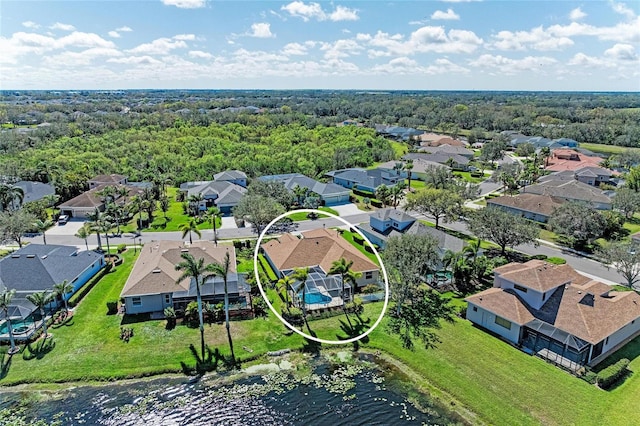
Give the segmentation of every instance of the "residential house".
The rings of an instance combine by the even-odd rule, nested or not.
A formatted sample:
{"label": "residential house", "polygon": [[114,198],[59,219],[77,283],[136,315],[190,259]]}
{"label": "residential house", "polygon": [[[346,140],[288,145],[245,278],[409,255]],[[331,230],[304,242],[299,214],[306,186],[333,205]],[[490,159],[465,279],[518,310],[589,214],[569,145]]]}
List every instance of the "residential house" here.
{"label": "residential house", "polygon": [[[102,255],[93,251],[79,251],[76,247],[55,245],[50,244],[46,245],[31,243],[0,259],[0,291],[15,289],[16,293],[9,309],[9,314],[14,324],[14,334],[20,338],[28,338],[35,330],[34,326],[35,322],[40,320],[40,315],[35,306],[26,299],[27,295],[43,291],[53,291],[53,286],[66,280],[72,285],[72,292],[62,297],[67,300],[106,265]],[[48,311],[61,305],[62,299],[56,299],[49,305]],[[6,330],[0,325],[0,340],[8,336]],[[17,329],[18,324],[24,326]]]}
{"label": "residential house", "polygon": [[[133,185],[129,183],[125,185],[119,184],[103,184],[92,188],[73,198],[62,203],[58,207],[60,210],[60,214],[76,218],[87,218],[90,214],[94,213],[96,209],[101,212],[105,210],[106,201],[101,193],[106,187],[111,186],[118,188],[125,187],[128,191],[126,199],[130,199],[135,195],[141,196],[149,184],[140,182]],[[118,204],[124,204],[125,198],[116,193],[114,201]]]}
{"label": "residential house", "polygon": [[283,183],[288,190],[293,191],[296,186],[308,189],[312,193],[316,194],[320,198],[321,204],[327,206],[345,204],[349,202],[350,196],[350,192],[343,187],[332,183],[324,183],[320,182],[298,173],[292,173],[290,174],[271,175],[259,177],[258,180],[269,181],[278,181]]}
{"label": "residential house", "polygon": [[224,180],[218,181],[203,181],[187,182],[180,185],[180,191],[184,193],[187,199],[195,195],[201,195],[203,199],[199,204],[198,211],[205,211],[210,207],[215,206],[219,208],[222,214],[231,214],[233,209],[240,201],[246,192],[246,188],[233,182]]}
{"label": "residential house", "polygon": [[383,136],[391,138],[395,140],[404,141],[409,141],[423,133],[423,131],[412,128],[405,127],[376,124],[375,129],[377,133]]}
{"label": "residential house", "polygon": [[[216,246],[210,241],[199,241],[189,245],[185,245],[180,241],[155,241],[145,245],[141,250],[138,258],[125,284],[121,294],[127,314],[154,313],[159,313],[169,306],[177,310],[184,310],[188,303],[196,300],[196,283],[191,277],[177,282],[183,271],[176,271],[174,266],[183,261],[181,255],[189,252],[196,260],[204,259],[205,264],[217,263],[222,264],[227,253],[230,255],[230,272],[227,278],[227,286],[230,303],[243,308],[247,302],[248,287],[236,272],[236,262],[235,251],[232,246]],[[222,277],[218,276],[208,278],[200,288],[202,300],[206,302],[215,304],[224,300],[224,281]]]}
{"label": "residential house", "polygon": [[597,166],[604,160],[600,157],[585,155],[571,149],[556,149],[552,151],[552,156],[548,160],[545,169],[551,171],[556,171],[558,172],[568,170],[575,171],[587,167]]}
{"label": "residential house", "polygon": [[363,191],[375,192],[376,188],[382,185],[389,187],[393,187],[399,183],[403,182],[407,172],[403,172],[393,169],[384,169],[380,168],[367,170],[359,168],[352,168],[350,169],[335,170],[325,174],[332,179],[333,183],[345,188],[352,189],[357,189]]}
{"label": "residential house", "polygon": [[223,181],[230,182],[245,188],[247,187],[247,176],[244,172],[237,170],[229,170],[218,173],[214,175],[214,181]]}
{"label": "residential house", "polygon": [[539,183],[523,188],[522,193],[526,193],[551,196],[569,201],[573,201],[586,203],[599,210],[610,210],[612,207],[612,200],[602,190],[576,180],[552,179],[547,179]]}
{"label": "residential house", "polygon": [[512,214],[526,218],[541,223],[546,223],[557,207],[567,202],[564,199],[547,195],[541,195],[529,193],[523,193],[515,196],[504,196],[493,198],[487,200],[487,207],[492,208],[499,208]]}
{"label": "residential house", "polygon": [[22,189],[24,193],[23,204],[29,202],[38,201],[49,195],[55,195],[55,189],[52,185],[45,183],[33,181],[19,181],[12,186],[18,187]]}
{"label": "residential house", "polygon": [[454,139],[446,135],[430,133],[426,132],[414,138],[416,142],[418,142],[420,147],[437,147],[443,145],[447,145],[461,147],[466,147],[467,145],[462,141],[458,139]]}
{"label": "residential house", "polygon": [[523,264],[511,263],[495,269],[494,287],[468,297],[467,319],[499,336],[529,353],[536,354],[568,369],[575,371],[585,365],[595,365],[640,333],[640,295],[633,291],[617,292],[607,285],[579,274],[569,265],[553,265],[540,260],[533,260]]}
{"label": "residential house", "polygon": [[117,174],[111,174],[107,175],[106,174],[102,175],[98,175],[91,179],[87,181],[89,189],[93,189],[103,185],[105,186],[109,185],[113,186],[118,185],[124,185],[128,183],[128,178],[125,176]]}
{"label": "residential house", "polygon": [[311,267],[327,276],[334,261],[344,258],[348,261],[353,261],[351,271],[363,273],[357,281],[357,286],[361,287],[379,282],[379,267],[340,235],[336,230],[323,228],[302,233],[299,237],[289,233],[283,235],[278,239],[269,241],[261,245],[261,250],[264,254],[265,258],[279,278],[290,274],[297,268]]}
{"label": "residential house", "polygon": [[[411,170],[411,179],[420,179],[422,175],[430,169],[435,167],[439,168],[443,168],[450,169],[446,164],[442,164],[431,161],[425,160],[421,158],[416,158],[418,159],[412,160],[413,167]],[[378,169],[387,170],[392,170],[397,171],[400,177],[404,178],[408,178],[408,172],[405,170],[399,170],[395,169],[397,164],[406,165],[405,161],[400,162],[392,160],[378,165]]]}
{"label": "residential house", "polygon": [[423,152],[419,153],[411,153],[407,154],[402,157],[405,160],[413,159],[415,168],[416,159],[427,163],[435,163],[448,166],[455,170],[467,171],[469,168],[470,159],[465,156],[443,152],[431,153],[426,153]]}
{"label": "residential house", "polygon": [[614,174],[612,171],[602,167],[596,166],[588,166],[575,170],[574,174],[574,178],[579,181],[587,184],[593,186],[598,186],[602,184],[609,184]]}
{"label": "residential house", "polygon": [[468,149],[463,146],[455,146],[444,144],[445,145],[433,146],[423,146],[418,151],[433,154],[439,154],[456,155],[464,157],[470,160],[474,158],[474,152]]}
{"label": "residential house", "polygon": [[568,138],[560,138],[556,139],[553,139],[552,142],[553,142],[567,148],[577,148],[579,144],[578,142],[572,139]]}

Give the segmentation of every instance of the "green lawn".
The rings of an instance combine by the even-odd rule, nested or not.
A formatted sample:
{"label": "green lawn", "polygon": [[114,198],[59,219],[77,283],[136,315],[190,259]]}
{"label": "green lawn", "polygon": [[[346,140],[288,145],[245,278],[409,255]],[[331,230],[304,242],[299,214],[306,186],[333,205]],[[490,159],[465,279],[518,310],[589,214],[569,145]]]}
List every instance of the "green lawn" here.
{"label": "green lawn", "polygon": [[[304,212],[299,212],[297,213],[293,213],[287,216],[287,217],[295,222],[297,222],[307,220],[311,220],[307,217],[308,213]],[[323,211],[339,216],[339,213],[335,210],[329,207],[322,206],[318,208],[318,210]],[[319,214],[318,218],[325,218],[330,216]]]}
{"label": "green lawn", "polygon": [[391,141],[389,141],[390,144],[394,151],[395,157],[395,158],[399,159],[400,158],[408,152],[408,148],[406,144],[401,142]]}
{"label": "green lawn", "polygon": [[578,145],[582,148],[598,153],[609,155],[615,154],[619,154],[629,150],[640,152],[640,148],[633,148],[620,146],[600,144],[590,143],[581,143]]}
{"label": "green lawn", "polygon": [[457,171],[453,171],[453,175],[461,178],[467,182],[474,183],[480,183],[487,179],[490,175],[490,174],[485,173],[483,177],[472,177],[470,172]]}
{"label": "green lawn", "polygon": [[[364,245],[360,244],[354,240],[354,235],[358,235],[357,233],[344,230],[341,236],[348,241],[361,252],[367,256],[371,260],[375,263],[378,264],[377,258],[374,254],[369,252],[365,250]],[[366,242],[363,244],[367,244]]]}
{"label": "green lawn", "polygon": [[[154,214],[154,219],[149,228],[143,230],[143,232],[170,231],[178,231],[179,226],[190,221],[191,217],[187,215],[183,212],[182,203],[176,200],[176,196],[178,192],[178,188],[170,187],[167,190],[167,195],[170,201],[169,209],[166,214],[166,220],[161,210],[157,210]],[[197,226],[199,230],[212,229],[211,223],[205,217],[205,220]],[[221,220],[217,219],[217,228],[219,228],[221,224]],[[132,220],[131,225],[135,227],[135,222]],[[136,215],[136,221],[139,216]]]}

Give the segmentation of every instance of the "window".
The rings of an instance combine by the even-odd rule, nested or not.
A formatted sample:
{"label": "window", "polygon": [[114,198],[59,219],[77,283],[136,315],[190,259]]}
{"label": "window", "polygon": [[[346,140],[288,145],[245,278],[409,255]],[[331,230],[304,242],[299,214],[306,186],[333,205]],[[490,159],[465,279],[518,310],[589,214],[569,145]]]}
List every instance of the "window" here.
{"label": "window", "polygon": [[528,289],[522,286],[515,284],[514,283],[514,287],[515,289],[520,291],[524,293],[527,293]]}
{"label": "window", "polygon": [[165,294],[165,304],[167,304],[167,305],[171,303],[171,298],[169,294]]}
{"label": "window", "polygon": [[365,279],[372,279],[373,277],[373,273],[372,271],[368,271],[366,272],[365,273]]}
{"label": "window", "polygon": [[139,297],[133,297],[132,300],[132,305],[135,306],[141,306],[141,298]]}
{"label": "window", "polygon": [[496,316],[495,319],[495,323],[509,330],[511,329],[511,322],[505,319],[498,316]]}
{"label": "window", "polygon": [[475,312],[479,311],[478,310],[477,306],[473,306],[473,311]]}
{"label": "window", "polygon": [[543,302],[546,298],[546,293],[543,293],[542,298]]}

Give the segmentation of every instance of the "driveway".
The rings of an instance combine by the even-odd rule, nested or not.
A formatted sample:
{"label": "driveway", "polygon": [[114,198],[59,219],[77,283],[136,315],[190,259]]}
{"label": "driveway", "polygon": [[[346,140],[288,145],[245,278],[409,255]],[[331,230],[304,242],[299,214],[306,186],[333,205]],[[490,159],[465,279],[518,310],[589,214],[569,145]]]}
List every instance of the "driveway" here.
{"label": "driveway", "polygon": [[84,225],[85,221],[83,220],[75,220],[73,219],[69,221],[64,225],[58,225],[57,223],[52,227],[45,232],[47,236],[51,235],[55,235],[74,236],[83,225]]}
{"label": "driveway", "polygon": [[339,213],[339,216],[348,216],[357,215],[363,213],[363,211],[359,209],[356,205],[352,203],[348,203],[348,204],[333,206],[328,206]]}
{"label": "driveway", "polygon": [[237,229],[238,227],[233,216],[223,216],[221,219],[221,225],[219,229]]}

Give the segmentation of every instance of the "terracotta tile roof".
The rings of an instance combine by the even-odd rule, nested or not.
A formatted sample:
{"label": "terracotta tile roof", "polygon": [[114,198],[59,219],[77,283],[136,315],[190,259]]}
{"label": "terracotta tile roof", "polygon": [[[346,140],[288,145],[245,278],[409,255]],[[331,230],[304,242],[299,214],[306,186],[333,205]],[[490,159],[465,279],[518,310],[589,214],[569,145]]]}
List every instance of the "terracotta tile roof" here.
{"label": "terracotta tile roof", "polygon": [[592,156],[588,156],[571,149],[557,149],[553,151],[553,156],[548,161],[547,170],[552,171],[561,171],[568,170],[575,171],[584,167],[597,166],[603,161],[603,158]]}
{"label": "terracotta tile roof", "polygon": [[343,257],[349,261],[353,261],[352,270],[358,272],[377,270],[378,266],[370,260],[363,254],[340,236],[336,230],[322,228],[303,233],[301,239],[289,234],[285,234],[278,239],[262,244],[262,248],[274,264],[280,271],[303,267],[319,265],[326,273],[330,270],[333,262]]}
{"label": "terracotta tile roof", "polygon": [[487,205],[493,205],[509,207],[529,212],[550,216],[554,210],[565,202],[563,199],[546,195],[542,195],[527,193],[523,193],[516,196],[503,196],[490,199],[487,201]]}
{"label": "terracotta tile roof", "polygon": [[154,294],[171,293],[182,290],[188,291],[190,286],[190,279],[183,280],[179,285],[175,283],[182,273],[175,270],[175,265],[182,261],[181,254],[187,252],[193,255],[195,259],[205,258],[205,264],[214,263],[222,263],[226,252],[230,253],[231,259],[230,273],[236,273],[236,265],[235,250],[229,246],[216,246],[208,241],[201,241],[195,242],[187,247],[180,241],[158,241],[146,244],[141,251],[140,255],[133,268],[121,293],[121,297]]}
{"label": "terracotta tile roof", "polygon": [[544,292],[554,289],[561,285],[574,281],[582,283],[587,278],[579,274],[568,264],[560,265],[555,265],[539,260],[532,260],[522,264],[516,264],[520,267],[511,267],[508,269],[503,266],[494,270],[495,274],[509,281],[534,290],[540,292]]}

